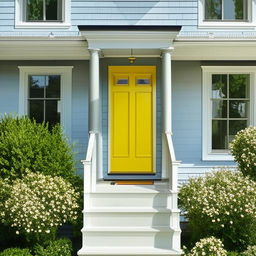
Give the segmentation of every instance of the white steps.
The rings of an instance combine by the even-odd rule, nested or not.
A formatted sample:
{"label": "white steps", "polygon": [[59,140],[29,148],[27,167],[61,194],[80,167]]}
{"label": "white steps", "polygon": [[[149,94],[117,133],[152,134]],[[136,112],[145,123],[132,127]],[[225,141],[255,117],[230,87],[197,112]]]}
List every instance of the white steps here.
{"label": "white steps", "polygon": [[100,248],[88,248],[85,250],[80,250],[78,254],[79,255],[92,255],[96,256],[105,255],[111,256],[113,255],[118,256],[116,255],[125,256],[137,255],[142,256],[158,256],[162,255],[175,256],[180,255],[180,252],[178,252],[174,250],[168,250],[156,248],[140,247],[135,247],[131,248],[121,247],[112,248],[108,247],[102,247]]}
{"label": "white steps", "polygon": [[83,236],[83,247],[77,254],[82,256],[91,255],[99,256],[106,255],[134,256],[132,255],[150,256],[167,255],[172,256],[181,255],[179,240],[180,236],[179,219],[179,211],[176,207],[177,198],[177,193],[172,193],[166,189],[166,186],[144,186],[124,185],[104,186],[96,186],[96,191],[89,193],[85,193],[84,226],[82,230]]}

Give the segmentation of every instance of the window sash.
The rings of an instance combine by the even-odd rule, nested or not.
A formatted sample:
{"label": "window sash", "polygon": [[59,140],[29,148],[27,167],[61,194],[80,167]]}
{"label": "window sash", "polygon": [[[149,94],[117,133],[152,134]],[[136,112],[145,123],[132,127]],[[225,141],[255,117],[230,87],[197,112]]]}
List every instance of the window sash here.
{"label": "window sash", "polygon": [[224,15],[225,11],[225,6],[224,1],[226,0],[221,0],[221,19],[216,19],[206,18],[207,8],[206,0],[204,0],[204,21],[211,22],[235,22],[248,21],[248,0],[244,0],[243,3],[243,18],[241,19],[225,19]]}
{"label": "window sash", "polygon": [[29,19],[29,15],[28,10],[29,0],[25,0],[24,17],[25,21],[28,22],[63,22],[64,20],[64,14],[63,16],[64,11],[63,0],[57,0],[57,11],[56,9],[57,15],[57,19],[56,20],[48,19],[46,13],[47,13],[46,6],[46,0],[42,0],[43,2],[43,19]]}
{"label": "window sash", "polygon": [[[231,73],[227,72],[228,73],[219,73],[222,75],[226,75],[227,77],[227,93],[226,98],[217,98],[209,97],[209,99],[211,103],[211,152],[214,153],[229,153],[229,149],[230,137],[235,135],[231,134],[230,133],[230,125],[232,121],[246,121],[247,125],[248,126],[250,122],[250,108],[251,100],[250,102],[251,92],[251,87],[250,82],[251,83],[250,74],[249,77],[249,82],[250,80],[249,86],[248,84],[249,93],[249,97],[241,98],[230,98],[230,75],[234,75],[235,73]],[[225,121],[226,123],[226,132],[225,136],[227,141],[225,143],[225,149],[214,149],[213,146],[213,121]],[[247,110],[246,117],[230,117],[230,101],[242,101],[247,103]],[[226,117],[213,117],[213,102],[216,101],[226,101],[227,103],[226,108],[227,106],[226,112],[227,110]],[[217,73],[211,73],[211,84],[210,89],[211,87],[211,94],[212,92],[213,80],[213,76],[219,74]],[[237,73],[236,74],[244,75],[248,75],[248,74],[241,72]]]}

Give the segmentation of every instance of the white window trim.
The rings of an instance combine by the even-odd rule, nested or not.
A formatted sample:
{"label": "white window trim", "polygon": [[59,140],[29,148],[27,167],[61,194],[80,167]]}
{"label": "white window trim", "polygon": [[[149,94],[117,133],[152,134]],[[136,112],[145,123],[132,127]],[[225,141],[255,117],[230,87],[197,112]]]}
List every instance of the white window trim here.
{"label": "white window trim", "polygon": [[71,120],[72,98],[72,72],[73,66],[19,66],[20,75],[19,76],[19,110],[18,114],[21,116],[28,114],[28,105],[27,101],[28,97],[28,79],[29,75],[60,75],[61,77],[61,110],[60,108],[61,114],[61,124],[64,130],[66,136],[71,140]]}
{"label": "white window trim", "polygon": [[201,66],[202,70],[202,93],[203,97],[202,106],[202,126],[203,130],[202,147],[202,159],[206,161],[232,161],[234,160],[233,156],[229,153],[220,153],[212,152],[212,127],[211,123],[212,117],[212,112],[211,95],[212,77],[211,79],[212,74],[228,74],[237,73],[250,74],[250,108],[249,125],[256,126],[256,113],[255,109],[256,99],[256,91],[255,87],[256,77],[256,66]]}
{"label": "white window trim", "polygon": [[256,0],[248,0],[248,21],[243,21],[239,22],[235,21],[205,21],[204,19],[204,15],[205,7],[204,9],[205,4],[205,0],[198,0],[198,28],[205,28],[210,29],[208,28],[217,29],[247,29],[254,28],[256,25]]}
{"label": "white window trim", "polygon": [[15,0],[15,28],[29,28],[34,29],[32,28],[41,29],[47,29],[52,28],[61,29],[65,29],[70,28],[71,24],[71,0],[64,0],[64,4],[62,6],[63,17],[63,21],[57,22],[59,21],[53,22],[30,22],[24,21],[23,17],[24,9],[24,0]]}

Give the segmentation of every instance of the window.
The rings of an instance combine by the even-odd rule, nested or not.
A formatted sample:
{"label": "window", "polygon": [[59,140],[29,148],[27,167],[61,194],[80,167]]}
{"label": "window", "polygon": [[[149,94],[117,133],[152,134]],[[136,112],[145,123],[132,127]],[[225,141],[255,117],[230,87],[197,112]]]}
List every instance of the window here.
{"label": "window", "polygon": [[231,29],[236,28],[240,29],[244,27],[254,27],[256,23],[255,16],[255,2],[252,0],[198,0],[198,12],[199,10],[198,19],[199,17],[198,24],[198,28],[226,28]]}
{"label": "window", "polygon": [[61,100],[60,96],[61,92],[60,81],[60,75],[29,75],[28,84],[28,116],[36,120],[37,122],[42,123],[43,121],[48,122],[49,126],[51,127],[60,122],[60,106]]}
{"label": "window", "polygon": [[70,28],[70,11],[71,13],[70,2],[72,0],[15,0],[15,5],[16,9],[15,16],[16,14],[15,21],[15,28],[32,28],[34,27],[39,28],[47,28],[51,27],[56,28]]}
{"label": "window", "polygon": [[64,0],[26,0],[25,12],[26,16],[26,21],[62,21],[62,1]]}
{"label": "window", "polygon": [[255,119],[253,106],[255,97],[254,94],[254,84],[256,73],[256,67],[218,67],[204,66],[203,68],[203,160],[232,160],[232,157],[229,153],[229,144],[233,139],[237,132],[253,124]]}
{"label": "window", "polygon": [[50,128],[59,122],[62,125],[67,136],[71,138],[71,98],[72,88],[71,90],[72,82],[72,67],[19,67],[20,71],[20,84],[19,107],[19,115],[27,115],[35,120],[39,123],[44,122],[42,121],[48,122]]}
{"label": "window", "polygon": [[230,21],[243,20],[247,20],[247,0],[205,0],[205,15],[204,19],[210,21],[221,21],[225,20]]}

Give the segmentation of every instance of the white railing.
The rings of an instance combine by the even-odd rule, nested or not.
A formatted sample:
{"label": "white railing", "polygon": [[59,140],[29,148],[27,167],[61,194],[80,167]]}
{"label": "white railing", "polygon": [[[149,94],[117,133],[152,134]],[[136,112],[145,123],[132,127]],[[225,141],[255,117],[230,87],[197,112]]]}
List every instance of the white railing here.
{"label": "white railing", "polygon": [[86,195],[95,190],[96,176],[95,178],[96,172],[96,133],[92,132],[90,132],[88,145],[87,150],[86,159],[84,160],[82,160],[82,162],[84,166],[84,193],[85,193],[84,197],[84,201],[86,201],[87,196]]}
{"label": "white railing", "polygon": [[180,161],[177,161],[176,158],[173,144],[172,137],[172,133],[166,131],[165,136],[167,147],[167,160],[166,167],[168,172],[169,182],[170,189],[174,192],[178,191],[177,190],[178,184],[178,166],[180,165]]}

